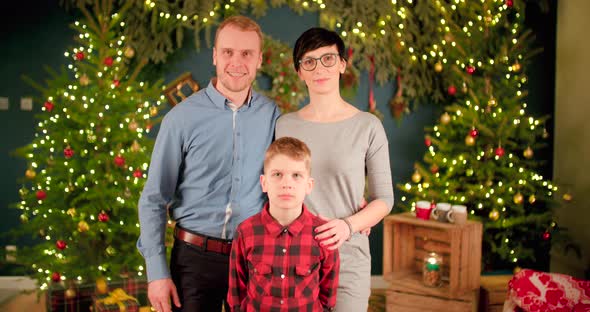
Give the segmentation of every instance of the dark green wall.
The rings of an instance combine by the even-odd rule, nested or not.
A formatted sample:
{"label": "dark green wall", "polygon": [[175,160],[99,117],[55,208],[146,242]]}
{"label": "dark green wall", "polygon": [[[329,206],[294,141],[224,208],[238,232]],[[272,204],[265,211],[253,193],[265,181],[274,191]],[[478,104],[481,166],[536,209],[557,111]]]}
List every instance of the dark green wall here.
{"label": "dark green wall", "polygon": [[[19,109],[20,97],[34,94],[34,90],[22,81],[20,75],[25,74],[40,82],[46,77],[42,65],[49,65],[55,68],[64,62],[63,52],[73,41],[73,33],[67,25],[75,19],[58,6],[56,1],[47,1],[37,5],[24,4],[11,4],[12,9],[1,9],[0,27],[2,31],[0,39],[0,58],[3,64],[0,69],[0,96],[10,97],[10,111],[0,111],[0,128],[1,132],[0,159],[0,231],[4,232],[18,225],[18,211],[7,207],[18,200],[18,179],[24,175],[25,161],[10,155],[11,151],[30,142],[34,133],[34,112],[24,112]],[[408,181],[413,169],[413,163],[421,158],[426,150],[423,144],[423,128],[436,122],[442,108],[427,104],[423,104],[399,124],[391,119],[388,103],[393,94],[393,83],[375,87],[378,109],[386,115],[383,122],[389,138],[391,159],[394,182]],[[190,71],[201,86],[205,86],[214,71],[211,61],[211,51],[203,43],[201,51],[196,51],[189,38],[184,48],[174,54],[166,66],[160,66],[166,81],[171,81],[181,73]],[[264,32],[292,46],[296,38],[306,29],[317,24],[318,19],[316,14],[297,15],[287,8],[270,9],[267,16],[258,19]],[[534,67],[534,76],[530,77],[531,98],[530,103],[532,111],[541,114],[553,114],[553,86],[554,70],[540,70]],[[541,33],[540,37],[546,53],[537,57],[539,63],[545,68],[554,68],[555,18],[541,15],[538,10],[529,10],[533,28]],[[372,230],[371,241],[373,264],[373,274],[381,274],[382,244],[382,226],[377,226]],[[354,104],[363,110],[367,110],[368,89],[367,74],[363,73]],[[0,240],[0,248],[4,249],[4,245],[16,243],[3,236]],[[42,103],[34,102],[36,112]]]}

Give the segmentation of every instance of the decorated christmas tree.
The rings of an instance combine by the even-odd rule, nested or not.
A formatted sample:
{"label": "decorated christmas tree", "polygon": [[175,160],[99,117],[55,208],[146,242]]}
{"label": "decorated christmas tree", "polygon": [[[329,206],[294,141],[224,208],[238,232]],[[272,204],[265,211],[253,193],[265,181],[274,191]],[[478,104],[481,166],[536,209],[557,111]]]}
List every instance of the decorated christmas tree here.
{"label": "decorated christmas tree", "polygon": [[121,276],[141,275],[143,260],[134,246],[139,235],[137,203],[146,176],[153,140],[147,136],[156,119],[161,99],[159,83],[151,84],[135,80],[147,60],[135,58],[135,50],[127,44],[121,30],[125,25],[121,19],[127,7],[121,7],[118,13],[113,13],[109,0],[94,4],[92,12],[84,6],[79,7],[85,18],[71,26],[77,31],[76,46],[66,51],[67,67],[60,72],[50,71],[51,76],[43,86],[30,81],[41,93],[39,101],[44,104],[33,141],[20,150],[28,165],[20,192],[21,200],[17,205],[21,212],[22,225],[19,231],[21,235],[33,235],[33,245],[18,252],[18,260],[30,267],[41,288],[45,288],[51,283],[76,281],[91,282],[96,278],[117,279]]}
{"label": "decorated christmas tree", "polygon": [[443,77],[447,98],[447,105],[438,123],[428,130],[424,141],[428,149],[422,163],[417,163],[410,182],[398,186],[410,195],[402,198],[407,208],[412,208],[418,200],[467,205],[471,219],[482,221],[484,226],[483,247],[484,269],[502,269],[520,266],[534,266],[547,269],[548,255],[552,240],[560,240],[559,230],[553,218],[552,209],[561,195],[557,186],[541,174],[544,162],[536,158],[536,153],[547,145],[546,117],[538,118],[527,113],[527,65],[534,54],[532,33],[524,28],[524,1],[473,1],[452,3],[444,9],[440,27],[442,52],[438,54],[434,69]]}

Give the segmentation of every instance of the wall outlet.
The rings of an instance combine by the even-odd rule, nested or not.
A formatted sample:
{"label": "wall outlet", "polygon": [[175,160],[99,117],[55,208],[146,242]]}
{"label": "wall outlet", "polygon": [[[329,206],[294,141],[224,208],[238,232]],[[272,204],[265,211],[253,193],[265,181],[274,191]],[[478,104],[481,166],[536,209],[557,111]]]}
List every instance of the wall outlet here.
{"label": "wall outlet", "polygon": [[33,107],[33,102],[31,97],[22,97],[20,101],[20,106],[21,110],[26,111],[32,111]]}
{"label": "wall outlet", "polygon": [[16,262],[16,258],[17,246],[15,245],[6,245],[5,248],[6,254],[5,258],[6,262],[12,263]]}
{"label": "wall outlet", "polygon": [[9,108],[9,98],[7,97],[0,97],[0,110],[8,110]]}

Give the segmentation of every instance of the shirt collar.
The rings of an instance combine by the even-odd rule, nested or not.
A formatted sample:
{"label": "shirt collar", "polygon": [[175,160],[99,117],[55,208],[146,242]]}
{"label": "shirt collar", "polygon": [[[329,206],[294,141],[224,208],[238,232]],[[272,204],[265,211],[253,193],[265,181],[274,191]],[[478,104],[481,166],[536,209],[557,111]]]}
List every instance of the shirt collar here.
{"label": "shirt collar", "polygon": [[277,237],[282,231],[286,229],[292,236],[296,236],[303,230],[304,226],[310,222],[311,218],[311,214],[308,210],[305,204],[302,204],[302,211],[301,215],[290,224],[286,227],[280,224],[275,218],[270,215],[269,210],[269,203],[267,202],[264,207],[261,213],[261,219],[265,227],[267,232],[273,237]]}
{"label": "shirt collar", "polygon": [[[217,78],[215,77],[210,80],[208,85],[205,91],[211,100],[217,108],[224,109],[227,103],[231,102],[214,87],[217,82]],[[250,87],[246,102],[243,106],[251,107],[253,103],[255,98],[257,97],[257,93]]]}

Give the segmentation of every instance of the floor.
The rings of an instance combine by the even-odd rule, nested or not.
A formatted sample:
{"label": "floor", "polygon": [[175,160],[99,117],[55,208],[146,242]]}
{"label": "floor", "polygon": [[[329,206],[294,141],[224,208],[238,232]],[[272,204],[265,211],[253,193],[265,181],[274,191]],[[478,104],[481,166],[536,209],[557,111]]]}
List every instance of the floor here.
{"label": "floor", "polygon": [[[26,277],[0,277],[0,311],[5,312],[46,312],[45,301],[45,296],[38,297],[35,289],[35,285],[33,281]],[[384,298],[380,295],[377,296],[373,295],[370,300],[371,308],[370,306],[369,311],[379,312],[384,310]],[[372,276],[372,287],[374,293],[379,293],[378,289],[385,289],[386,285],[381,276]]]}

